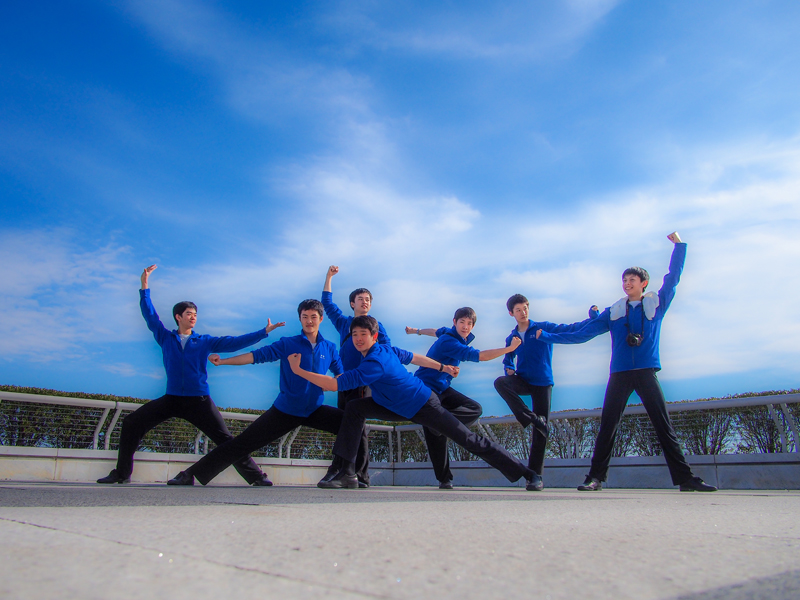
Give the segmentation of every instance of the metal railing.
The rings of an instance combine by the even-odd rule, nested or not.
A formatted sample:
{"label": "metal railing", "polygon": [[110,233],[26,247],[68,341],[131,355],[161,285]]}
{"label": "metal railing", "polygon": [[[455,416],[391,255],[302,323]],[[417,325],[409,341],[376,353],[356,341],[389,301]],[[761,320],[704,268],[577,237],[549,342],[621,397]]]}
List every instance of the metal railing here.
{"label": "metal railing", "polygon": [[[0,427],[7,437],[0,442],[7,445],[35,445],[46,447],[79,447],[108,450],[118,442],[120,417],[143,406],[137,403],[42,395],[0,391],[0,417],[7,420]],[[700,453],[734,453],[748,447],[741,442],[751,439],[762,452],[800,452],[800,434],[797,427],[800,414],[800,394],[777,394],[754,397],[671,403],[667,407],[679,436],[685,444],[698,442],[690,436],[699,429],[711,427],[713,441],[712,448],[700,448]],[[553,412],[550,417],[550,444],[548,452],[551,457],[578,458],[587,456],[591,450],[602,409]],[[371,444],[372,459],[379,462],[404,462],[427,460],[427,455],[421,426],[368,424],[370,431],[387,433],[385,440],[375,439]],[[269,455],[281,458],[329,458],[335,436],[301,427],[288,433],[268,447]],[[160,426],[151,432],[155,451],[207,453],[210,440],[185,421],[178,421],[170,428]],[[616,456],[658,453],[658,447],[643,405],[631,405],[625,409],[621,432],[627,431],[629,446],[615,449]],[[529,433],[522,430],[513,417],[489,417],[480,419],[474,426],[478,432],[503,445],[519,457],[527,458]],[[233,435],[237,435],[259,415],[226,411],[221,413]],[[467,461],[470,457],[451,444],[451,458]],[[753,412],[753,428],[740,418]]]}

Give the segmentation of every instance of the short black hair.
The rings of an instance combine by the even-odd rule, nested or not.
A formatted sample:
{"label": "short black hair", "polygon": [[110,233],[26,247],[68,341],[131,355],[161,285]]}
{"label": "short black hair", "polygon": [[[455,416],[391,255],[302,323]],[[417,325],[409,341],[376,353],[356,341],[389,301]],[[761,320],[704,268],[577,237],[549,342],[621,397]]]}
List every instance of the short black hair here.
{"label": "short black hair", "polygon": [[324,309],[322,304],[319,300],[315,299],[307,299],[298,304],[298,316],[300,316],[303,311],[314,310],[318,312],[322,318]]}
{"label": "short black hair", "polygon": [[508,299],[506,304],[509,313],[513,312],[513,308],[518,304],[524,304],[529,305],[529,301],[524,295],[520,294],[514,294]]}
{"label": "short black hair", "polygon": [[[630,267],[625,270],[622,275],[622,280],[628,275],[633,275],[639,277],[641,281],[649,283],[650,278],[648,272],[644,268],[638,267]],[[645,285],[643,289],[646,289],[647,285]]]}
{"label": "short black hair", "polygon": [[356,296],[360,294],[365,294],[369,295],[370,301],[371,303],[373,299],[372,293],[368,289],[364,288],[357,288],[350,293],[349,297],[349,301],[352,305],[355,301]]}
{"label": "short black hair", "polygon": [[462,318],[468,318],[472,320],[473,326],[476,324],[477,318],[476,312],[470,307],[463,307],[456,310],[454,316],[454,321],[457,321]]}
{"label": "short black hair", "polygon": [[368,329],[373,336],[379,332],[379,325],[377,319],[368,315],[362,315],[354,318],[350,325],[350,331],[351,335],[355,328]]}
{"label": "short black hair", "polygon": [[193,302],[189,301],[183,301],[176,304],[173,308],[173,317],[177,325],[178,323],[177,316],[180,315],[182,316],[185,311],[190,308],[195,310],[197,313],[197,306]]}

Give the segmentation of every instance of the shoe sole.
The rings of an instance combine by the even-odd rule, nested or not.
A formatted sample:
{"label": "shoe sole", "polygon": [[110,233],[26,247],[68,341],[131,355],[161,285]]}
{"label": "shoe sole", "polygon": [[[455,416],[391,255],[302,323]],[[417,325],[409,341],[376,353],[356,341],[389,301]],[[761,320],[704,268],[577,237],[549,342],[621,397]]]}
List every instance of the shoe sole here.
{"label": "shoe sole", "polygon": [[354,484],[355,485],[350,484],[340,485],[335,484],[331,484],[331,482],[326,482],[320,481],[317,485],[318,488],[325,489],[359,489],[358,483]]}

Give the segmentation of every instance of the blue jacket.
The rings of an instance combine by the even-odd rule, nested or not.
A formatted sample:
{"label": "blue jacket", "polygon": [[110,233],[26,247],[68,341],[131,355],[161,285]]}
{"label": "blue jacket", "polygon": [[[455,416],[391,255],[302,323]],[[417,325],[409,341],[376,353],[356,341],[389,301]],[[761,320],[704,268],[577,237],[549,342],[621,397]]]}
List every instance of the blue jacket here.
{"label": "blue jacket", "polygon": [[[468,345],[474,340],[474,336],[471,332],[466,339],[462,338],[454,327],[449,328],[443,327],[436,331],[437,339],[426,353],[428,357],[446,365],[458,366],[461,361],[479,362],[480,351]],[[452,376],[445,372],[440,372],[435,369],[421,366],[415,373],[416,377],[423,381],[426,385],[438,394],[442,393],[451,385]]]}
{"label": "blue jacket", "polygon": [[299,417],[307,417],[323,404],[324,393],[321,388],[294,374],[287,360],[288,355],[297,353],[301,354],[300,366],[305,370],[320,374],[326,374],[329,370],[335,375],[341,374],[343,369],[335,344],[324,339],[321,334],[317,333],[317,344],[313,347],[303,332],[299,335],[281,338],[272,344],[259,348],[252,353],[255,364],[280,360],[279,394],[272,405],[285,413]]}
{"label": "blue jacket", "polygon": [[[607,307],[600,316],[576,332],[552,334],[543,332],[539,340],[548,343],[562,343],[567,344],[582,343],[610,330],[612,340],[611,373],[648,368],[660,370],[659,343],[662,320],[673,299],[684,266],[686,254],[686,243],[675,244],[670,262],[668,274],[664,277],[663,284],[658,293],[659,305],[652,320],[643,317],[643,307],[641,303],[629,308],[627,316],[611,321],[611,309]],[[642,345],[632,347],[628,345],[626,339],[629,332],[643,334]]]}
{"label": "blue jacket", "polygon": [[407,419],[411,419],[431,397],[431,390],[418,379],[410,374],[403,365],[409,364],[413,358],[413,353],[397,348],[375,343],[356,369],[346,371],[337,380],[339,390],[354,389],[361,386],[370,386],[373,400],[378,404]]}
{"label": "blue jacket", "polygon": [[[350,337],[350,325],[354,317],[344,315],[332,299],[332,292],[327,292],[323,291],[321,300],[327,315],[333,324],[340,336],[340,354],[343,366],[345,370],[350,370],[356,368],[360,363],[362,359],[362,355],[354,346]],[[379,323],[379,329],[378,344],[391,345],[390,340],[383,326]]]}
{"label": "blue jacket", "polygon": [[220,352],[235,352],[253,344],[267,337],[265,329],[237,337],[214,337],[206,335],[199,335],[193,331],[183,349],[177,330],[167,330],[160,320],[150,299],[150,289],[140,290],[140,308],[147,325],[162,350],[163,362],[167,377],[167,394],[179,396],[199,396],[210,395],[207,379],[207,359],[210,354]]}
{"label": "blue jacket", "polygon": [[[598,312],[592,311],[591,317],[583,321],[569,325],[530,321],[528,327],[524,333],[520,334],[517,325],[506,339],[506,348],[510,345],[513,337],[518,337],[524,341],[514,352],[506,354],[503,360],[504,374],[506,369],[512,369],[520,376],[531,385],[542,386],[554,386],[552,371],[552,346],[541,339],[537,340],[535,335],[537,330],[555,333],[577,331],[597,317]],[[513,363],[516,357],[516,367]]]}

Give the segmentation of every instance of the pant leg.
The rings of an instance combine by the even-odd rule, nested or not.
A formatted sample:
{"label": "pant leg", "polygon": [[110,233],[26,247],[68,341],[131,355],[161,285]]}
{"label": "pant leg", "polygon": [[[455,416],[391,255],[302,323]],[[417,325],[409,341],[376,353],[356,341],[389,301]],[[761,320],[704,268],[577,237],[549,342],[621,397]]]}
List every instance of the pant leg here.
{"label": "pant leg", "polygon": [[621,418],[628,400],[634,389],[633,371],[625,371],[610,374],[602,410],[600,428],[595,444],[589,476],[605,482],[616,435]]}
{"label": "pant leg", "polygon": [[[482,408],[480,404],[449,386],[439,397],[441,405],[467,427],[473,425],[480,417],[482,413]],[[430,460],[436,477],[438,481],[452,481],[453,477],[450,467],[448,444],[448,438],[424,427],[423,430]]]}
{"label": "pant leg", "polygon": [[[531,427],[531,433],[532,439],[528,467],[541,476],[543,470],[543,465],[548,438],[548,429],[543,431],[537,427]],[[533,412],[537,415],[544,418],[546,423],[549,419],[549,415],[551,404],[552,386],[530,386]]]}
{"label": "pant leg", "polygon": [[[365,426],[362,432],[361,441],[355,463],[355,468],[356,474],[359,480],[369,484],[369,466],[370,462],[369,449],[369,432]],[[357,388],[338,392],[337,403],[339,409],[344,410],[348,402],[352,400],[367,397],[370,389],[366,386],[360,386]]]}
{"label": "pant leg", "polygon": [[[190,422],[207,436],[218,446],[235,438],[229,431],[218,409],[210,396],[203,396],[198,398],[187,398],[181,403],[184,408],[178,416]],[[249,455],[235,459],[233,465],[242,478],[250,484],[262,478],[264,474]]]}
{"label": "pant leg", "polygon": [[692,471],[685,458],[666,409],[666,400],[654,369],[636,370],[635,390],[641,399],[660,442],[671,476],[674,485],[679,485],[693,477]]}
{"label": "pant leg", "polygon": [[180,409],[180,397],[167,394],[159,398],[146,403],[123,419],[116,470],[121,479],[130,477],[133,467],[133,456],[141,441],[147,432],[168,419],[176,416]]}
{"label": "pant leg", "polygon": [[532,394],[529,389],[531,385],[519,376],[515,375],[511,375],[501,376],[495,380],[494,386],[499,395],[503,398],[516,418],[523,428],[527,427],[534,421],[533,412],[526,404],[520,396]]}
{"label": "pant leg", "polygon": [[436,394],[433,392],[427,403],[411,418],[412,422],[431,428],[443,434],[473,454],[479,457],[502,473],[509,481],[514,482],[523,477],[530,478],[533,472],[501,446],[484,437],[472,432],[449,412],[443,408]]}
{"label": "pant leg", "polygon": [[260,416],[238,436],[220,445],[189,468],[187,472],[193,476],[204,485],[210,481],[226,468],[239,459],[283,436],[304,423],[302,418],[286,414],[273,406]]}
{"label": "pant leg", "polygon": [[346,406],[333,451],[335,455],[348,462],[355,463],[361,443],[361,435],[366,419],[370,418],[388,421],[404,421],[408,420],[376,403],[371,397],[366,397],[349,401]]}

